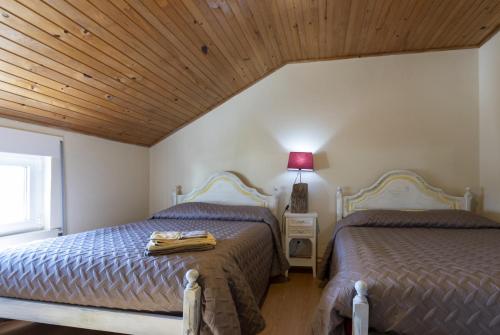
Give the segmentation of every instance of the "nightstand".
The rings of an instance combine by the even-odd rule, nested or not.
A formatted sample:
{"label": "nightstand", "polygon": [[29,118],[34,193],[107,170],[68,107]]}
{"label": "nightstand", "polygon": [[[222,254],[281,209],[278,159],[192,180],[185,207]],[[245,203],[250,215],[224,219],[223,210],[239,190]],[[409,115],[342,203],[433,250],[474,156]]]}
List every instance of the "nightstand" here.
{"label": "nightstand", "polygon": [[285,254],[291,266],[307,267],[311,267],[313,271],[313,276],[316,277],[316,251],[317,229],[317,213],[293,213],[285,212]]}

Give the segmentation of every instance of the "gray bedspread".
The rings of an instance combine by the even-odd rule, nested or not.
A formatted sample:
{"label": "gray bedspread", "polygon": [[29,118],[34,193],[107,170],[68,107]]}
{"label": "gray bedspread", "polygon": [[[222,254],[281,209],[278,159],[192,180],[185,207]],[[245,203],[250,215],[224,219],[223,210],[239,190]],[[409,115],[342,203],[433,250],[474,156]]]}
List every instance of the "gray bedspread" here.
{"label": "gray bedspread", "polygon": [[[289,268],[282,252],[277,221],[268,209],[248,206],[226,206],[197,203],[190,203],[176,206],[158,213],[152,219],[141,222],[96,230],[32,243],[0,251],[0,296],[61,303],[153,312],[180,313],[182,309],[184,275],[188,269],[197,269],[201,275],[199,281],[203,289],[202,299],[203,319],[202,334],[255,334],[264,328],[265,324],[259,310],[259,304],[266,291],[270,277],[284,273]],[[216,248],[210,251],[181,253],[164,256],[144,256],[144,249],[152,230],[195,230],[204,229],[212,233],[218,241]]]}
{"label": "gray bedspread", "polygon": [[464,211],[429,211],[423,212],[367,211],[353,214],[339,223],[324,258],[319,274],[324,279],[330,279],[325,289],[312,325],[314,334],[343,334],[343,319],[352,317],[352,302],[355,281],[362,279],[368,283],[370,310],[370,327],[380,332],[415,335],[483,334],[487,335],[500,334],[500,224]]}

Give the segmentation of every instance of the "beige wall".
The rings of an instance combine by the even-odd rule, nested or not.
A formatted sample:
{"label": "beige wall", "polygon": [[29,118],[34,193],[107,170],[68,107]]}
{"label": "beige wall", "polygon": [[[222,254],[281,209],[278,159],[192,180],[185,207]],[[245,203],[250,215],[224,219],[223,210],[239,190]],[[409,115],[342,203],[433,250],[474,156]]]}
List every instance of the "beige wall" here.
{"label": "beige wall", "polygon": [[0,118],[0,126],[33,131],[61,136],[64,138],[66,181],[66,212],[68,232],[72,233],[125,223],[145,218],[148,211],[148,203],[149,155],[148,148],[125,144],[84,135],[9,120]]}
{"label": "beige wall", "polygon": [[170,193],[179,183],[187,192],[217,170],[231,170],[240,173],[249,181],[269,193],[277,185],[280,189],[282,206],[289,193],[295,174],[286,170],[288,152],[294,150],[315,151],[316,172],[305,174],[303,179],[309,183],[311,210],[318,212],[321,230],[320,253],[332,232],[335,216],[335,190],[338,185],[348,186],[347,192],[353,192],[371,183],[386,170],[398,168],[411,169],[421,174],[432,183],[452,193],[461,194],[467,185],[479,191],[478,142],[478,50],[455,51],[402,55],[288,65],[236,96],[213,111],[151,148],[150,153],[150,212],[157,211],[170,205]]}
{"label": "beige wall", "polygon": [[500,220],[500,34],[495,34],[497,35],[479,49],[479,95],[480,117],[480,183],[483,190],[484,201],[484,210],[485,214],[495,219]]}

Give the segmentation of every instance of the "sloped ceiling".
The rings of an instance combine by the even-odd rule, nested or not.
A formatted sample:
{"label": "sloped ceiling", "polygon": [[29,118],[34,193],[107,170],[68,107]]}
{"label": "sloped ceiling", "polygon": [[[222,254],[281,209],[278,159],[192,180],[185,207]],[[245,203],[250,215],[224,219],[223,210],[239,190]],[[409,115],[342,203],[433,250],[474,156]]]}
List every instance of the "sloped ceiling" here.
{"label": "sloped ceiling", "polygon": [[67,129],[129,143],[150,146],[286,63],[393,53],[477,47],[497,31],[500,23],[500,1],[496,0],[275,0],[50,0],[1,0],[0,5],[0,116],[50,126]]}

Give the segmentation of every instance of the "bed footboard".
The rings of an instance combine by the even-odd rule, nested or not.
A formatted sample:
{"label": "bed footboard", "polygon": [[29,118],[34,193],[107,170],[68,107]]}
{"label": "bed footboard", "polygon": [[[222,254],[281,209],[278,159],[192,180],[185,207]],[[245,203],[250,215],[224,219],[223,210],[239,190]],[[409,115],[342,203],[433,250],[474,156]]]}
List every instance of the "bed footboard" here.
{"label": "bed footboard", "polygon": [[0,297],[0,318],[29,321],[64,326],[127,334],[144,335],[153,335],[157,334],[166,335],[198,335],[201,321],[201,288],[197,282],[199,275],[197,270],[188,270],[185,276],[188,283],[184,289],[183,306],[183,317],[169,315],[94,307],[81,306],[65,304],[18,299],[14,298]]}
{"label": "bed footboard", "polygon": [[367,284],[363,281],[357,281],[355,284],[356,295],[353,300],[352,328],[352,335],[368,335],[369,317],[369,306],[367,298]]}
{"label": "bed footboard", "polygon": [[183,335],[197,335],[199,331],[201,316],[201,288],[197,282],[199,275],[198,271],[194,270],[188,270],[185,276],[188,283],[184,291],[183,306]]}

